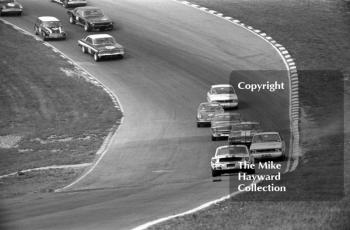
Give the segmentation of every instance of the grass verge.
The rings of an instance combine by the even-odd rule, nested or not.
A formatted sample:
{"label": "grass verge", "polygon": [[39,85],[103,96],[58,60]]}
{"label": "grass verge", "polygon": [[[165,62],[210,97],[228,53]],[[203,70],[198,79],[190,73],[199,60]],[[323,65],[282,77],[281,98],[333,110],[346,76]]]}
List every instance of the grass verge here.
{"label": "grass verge", "polygon": [[275,185],[284,185],[288,189],[286,193],[247,193],[239,195],[229,200],[191,215],[180,217],[152,227],[149,229],[283,229],[350,229],[350,174],[349,167],[350,163],[349,150],[349,108],[350,79],[349,74],[350,53],[345,51],[350,50],[349,9],[349,3],[344,1],[312,0],[291,0],[287,1],[269,0],[264,1],[254,0],[190,0],[192,2],[232,17],[263,31],[285,46],[295,60],[299,71],[301,118],[301,146],[303,153],[301,163],[295,172],[284,175],[280,184],[274,182]]}
{"label": "grass verge", "polygon": [[[0,175],[6,174],[26,169],[56,165],[65,165],[92,162],[96,157],[95,153],[102,144],[104,139],[122,116],[121,111],[115,107],[111,98],[102,88],[87,81],[84,77],[85,73],[75,66],[71,64],[40,42],[26,35],[19,33],[7,25],[0,23],[0,35],[1,39],[0,48],[0,151],[1,158],[0,165]],[[2,189],[1,198],[33,191],[44,186],[51,189],[70,181],[77,177],[78,172],[68,173],[63,170],[50,171],[50,180],[45,180],[45,173],[41,172],[38,178],[31,172],[30,180],[25,176],[18,178],[11,177],[1,184]],[[52,172],[59,173],[53,177]]]}

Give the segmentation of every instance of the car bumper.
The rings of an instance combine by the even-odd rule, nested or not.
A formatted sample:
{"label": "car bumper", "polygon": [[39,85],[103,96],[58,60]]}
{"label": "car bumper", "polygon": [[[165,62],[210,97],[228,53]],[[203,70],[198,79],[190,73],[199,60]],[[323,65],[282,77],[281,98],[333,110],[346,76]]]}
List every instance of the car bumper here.
{"label": "car bumper", "polygon": [[211,120],[209,119],[197,119],[197,124],[203,124],[210,125],[211,124]]}
{"label": "car bumper", "polygon": [[251,153],[252,156],[256,159],[266,159],[279,158],[283,156],[283,152],[279,151],[275,151],[277,152],[273,152],[259,153]]}
{"label": "car bumper", "polygon": [[97,29],[102,30],[100,29],[105,30],[112,30],[113,28],[113,24],[111,25],[100,25],[92,24],[92,28],[95,29]]}
{"label": "car bumper", "polygon": [[251,138],[250,140],[248,139],[231,139],[230,136],[228,140],[229,144],[242,144],[247,145],[249,144],[250,146],[251,142]]}
{"label": "car bumper", "polygon": [[234,102],[230,103],[220,103],[220,104],[224,109],[227,108],[234,108],[238,107],[238,102]]}
{"label": "car bumper", "polygon": [[66,38],[66,34],[50,34],[46,36],[46,38],[53,39],[65,39]]}
{"label": "car bumper", "polygon": [[111,53],[100,53],[99,52],[98,57],[105,57],[120,56],[124,56],[125,52],[115,52]]}
{"label": "car bumper", "polygon": [[3,14],[4,13],[19,13],[23,11],[23,9],[19,8],[6,8],[1,10]]}
{"label": "car bumper", "polygon": [[221,171],[219,172],[226,171],[247,171],[247,169],[245,169],[241,168],[239,162],[234,162],[236,163],[222,164],[212,164],[211,166],[212,170]]}
{"label": "car bumper", "polygon": [[228,138],[230,134],[229,132],[225,133],[227,132],[212,132],[212,136],[214,137],[218,137],[216,138],[220,137],[224,137]]}

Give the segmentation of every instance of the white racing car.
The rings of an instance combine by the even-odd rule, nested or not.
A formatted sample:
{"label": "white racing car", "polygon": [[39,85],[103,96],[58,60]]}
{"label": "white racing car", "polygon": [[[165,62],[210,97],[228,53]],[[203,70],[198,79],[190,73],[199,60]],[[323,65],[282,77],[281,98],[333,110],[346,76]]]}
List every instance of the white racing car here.
{"label": "white racing car", "polygon": [[254,164],[254,160],[253,156],[249,152],[247,146],[243,145],[227,145],[225,146],[221,146],[217,148],[214,156],[212,157],[211,161],[212,177],[220,176],[221,174],[228,173],[236,171],[245,171],[248,173],[255,173],[255,169],[247,169],[243,167],[240,163],[245,163],[249,165]]}
{"label": "white racing car", "polygon": [[250,148],[251,153],[254,157],[256,159],[272,159],[270,158],[284,159],[285,155],[284,156],[285,148],[285,144],[278,132],[260,132],[262,133],[258,133],[253,136]]}
{"label": "white racing car", "polygon": [[212,85],[208,93],[207,94],[207,101],[210,102],[216,102],[220,104],[225,109],[233,108],[237,108],[238,106],[238,98],[233,86],[229,84],[220,84],[218,85]]}

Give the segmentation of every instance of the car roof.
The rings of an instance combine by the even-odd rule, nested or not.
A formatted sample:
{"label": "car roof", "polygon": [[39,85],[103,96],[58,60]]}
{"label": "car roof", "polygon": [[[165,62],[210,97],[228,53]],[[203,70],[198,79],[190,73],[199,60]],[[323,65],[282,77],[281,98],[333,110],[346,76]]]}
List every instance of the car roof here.
{"label": "car roof", "polygon": [[199,104],[202,105],[210,105],[217,106],[221,106],[220,103],[214,102],[203,102]]}
{"label": "car roof", "polygon": [[238,125],[251,124],[261,124],[259,122],[249,121],[242,121],[244,122],[240,122],[236,124],[233,125]]}
{"label": "car roof", "polygon": [[51,22],[55,21],[59,22],[60,20],[55,17],[51,16],[40,16],[42,17],[38,17],[38,19],[44,22]]}
{"label": "car roof", "polygon": [[75,9],[84,10],[89,10],[92,9],[90,10],[95,9],[99,9],[100,11],[100,8],[92,6],[86,6],[82,7],[78,7]]}
{"label": "car roof", "polygon": [[224,87],[234,87],[232,85],[228,84],[219,84],[215,85],[212,85],[211,88],[215,88]]}
{"label": "car roof", "polygon": [[217,150],[230,147],[244,147],[248,149],[246,145],[223,145],[225,146],[221,146],[217,147]]}
{"label": "car roof", "polygon": [[[241,147],[245,148],[246,152],[248,152],[249,155],[249,150],[247,146],[245,145],[224,145],[226,146],[221,146],[217,147],[216,151],[215,152],[215,156],[217,156],[217,154],[219,151],[220,150],[225,148],[236,147]],[[234,153],[236,154],[231,154],[234,155],[239,155],[243,153]]]}
{"label": "car roof", "polygon": [[89,37],[93,39],[103,38],[107,38],[112,37],[111,35],[107,34],[95,34],[87,36],[88,37]]}
{"label": "car roof", "polygon": [[271,134],[275,134],[279,135],[279,133],[277,132],[261,132],[254,135],[262,135]]}

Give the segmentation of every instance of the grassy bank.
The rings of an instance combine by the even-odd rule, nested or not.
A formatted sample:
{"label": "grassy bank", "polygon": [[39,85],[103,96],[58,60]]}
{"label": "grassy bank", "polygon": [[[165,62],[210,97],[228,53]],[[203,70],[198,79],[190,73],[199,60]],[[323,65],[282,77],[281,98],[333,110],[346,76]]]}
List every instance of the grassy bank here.
{"label": "grassy bank", "polygon": [[[0,48],[0,151],[1,158],[0,165],[0,175],[6,174],[26,169],[55,165],[79,164],[94,161],[96,152],[111,129],[122,116],[121,112],[115,107],[111,98],[101,87],[88,82],[84,78],[84,73],[38,41],[28,36],[19,33],[8,26],[0,22],[0,35],[1,39]],[[62,185],[60,176],[56,175],[52,179],[44,181],[35,176],[31,178],[31,182],[22,193],[31,192],[48,188],[54,188],[57,183]],[[18,178],[8,178],[4,180],[0,180],[2,188],[1,196],[12,196],[24,183]],[[69,173],[62,179],[66,182],[72,181],[79,173]]]}
{"label": "grassy bank", "polygon": [[345,51],[350,49],[349,6],[343,1],[299,0],[280,1],[276,0],[190,0],[192,2],[223,13],[265,32],[287,48],[295,59],[299,72],[301,119],[300,127],[301,131],[301,146],[303,153],[299,166],[295,172],[283,175],[283,181],[274,185],[284,185],[288,189],[286,193],[248,193],[236,196],[232,199],[194,214],[172,220],[153,227],[151,229],[279,229],[350,229],[350,193],[349,120],[349,96],[350,82],[349,73],[350,53]]}

